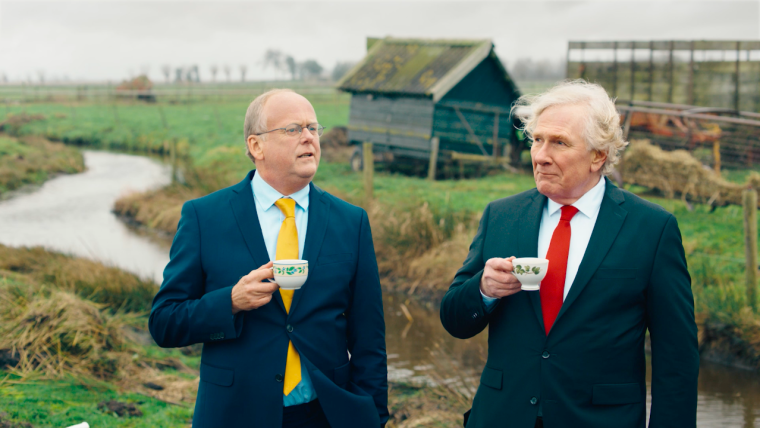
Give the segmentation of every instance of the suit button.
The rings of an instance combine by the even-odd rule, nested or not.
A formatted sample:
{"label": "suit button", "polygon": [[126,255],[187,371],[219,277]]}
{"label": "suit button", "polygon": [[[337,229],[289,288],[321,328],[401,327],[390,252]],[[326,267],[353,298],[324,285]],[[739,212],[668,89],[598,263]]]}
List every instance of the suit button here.
{"label": "suit button", "polygon": [[544,351],[542,354],[542,356],[544,359],[548,359],[550,356],[549,352],[548,351]]}
{"label": "suit button", "polygon": [[283,380],[283,375],[279,374],[276,374],[275,376],[275,380],[278,382],[282,382]]}
{"label": "suit button", "polygon": [[288,324],[286,327],[287,332],[292,333],[294,329],[293,326]]}
{"label": "suit button", "polygon": [[476,319],[478,317],[478,313],[473,313],[472,316],[473,319]]}
{"label": "suit button", "polygon": [[530,400],[530,404],[532,405],[536,405],[538,403],[538,399],[536,397],[532,397]]}

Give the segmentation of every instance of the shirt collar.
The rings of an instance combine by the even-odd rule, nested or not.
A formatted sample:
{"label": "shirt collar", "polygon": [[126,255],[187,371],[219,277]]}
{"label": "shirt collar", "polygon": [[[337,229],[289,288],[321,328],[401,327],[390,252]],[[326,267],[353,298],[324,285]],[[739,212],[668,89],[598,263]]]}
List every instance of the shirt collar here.
{"label": "shirt collar", "polygon": [[255,173],[251,183],[254,196],[257,199],[264,211],[268,210],[279,198],[288,197],[295,200],[298,206],[300,206],[303,210],[307,210],[309,205],[309,196],[310,186],[308,185],[301,189],[290,195],[283,195],[266,182],[261,176],[260,174]]}
{"label": "shirt collar", "polygon": [[[574,203],[572,205],[589,218],[595,218],[598,213],[599,212],[606,188],[606,180],[602,177],[597,184]],[[556,202],[548,198],[547,206],[549,215],[553,215],[560,210],[563,205]]]}

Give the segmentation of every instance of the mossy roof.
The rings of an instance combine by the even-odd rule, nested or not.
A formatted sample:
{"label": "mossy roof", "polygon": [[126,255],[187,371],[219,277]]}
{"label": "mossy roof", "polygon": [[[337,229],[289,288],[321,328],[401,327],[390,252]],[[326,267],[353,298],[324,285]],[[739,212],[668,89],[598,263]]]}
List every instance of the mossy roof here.
{"label": "mossy roof", "polygon": [[493,51],[493,43],[490,39],[468,40],[415,39],[399,39],[387,37],[373,41],[365,58],[343,77],[338,83],[338,89],[349,92],[383,93],[390,94],[405,94],[431,97],[436,101],[442,97]]}

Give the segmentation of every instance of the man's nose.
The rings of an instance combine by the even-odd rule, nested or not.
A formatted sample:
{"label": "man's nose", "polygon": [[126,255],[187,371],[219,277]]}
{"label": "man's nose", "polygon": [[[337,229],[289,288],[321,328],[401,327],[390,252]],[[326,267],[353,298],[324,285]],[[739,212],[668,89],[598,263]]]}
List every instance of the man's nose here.
{"label": "man's nose", "polygon": [[548,144],[542,144],[538,145],[534,145],[531,149],[531,155],[533,159],[536,163],[541,164],[549,163],[551,159],[549,155],[548,148]]}
{"label": "man's nose", "polygon": [[303,127],[301,131],[300,140],[301,138],[301,143],[305,143],[312,142],[314,141],[315,137],[308,128],[309,127]]}

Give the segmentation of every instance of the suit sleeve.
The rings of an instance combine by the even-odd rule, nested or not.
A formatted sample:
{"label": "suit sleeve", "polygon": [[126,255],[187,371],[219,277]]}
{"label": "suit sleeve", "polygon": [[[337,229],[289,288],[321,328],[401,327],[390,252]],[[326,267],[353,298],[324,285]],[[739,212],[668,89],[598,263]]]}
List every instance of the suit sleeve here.
{"label": "suit sleeve", "polygon": [[671,215],[666,223],[660,239],[647,291],[647,323],[650,334],[652,353],[652,402],[649,428],[680,426],[684,427],[696,427],[697,385],[699,362],[697,331],[694,314],[694,305],[690,278],[687,268],[680,232],[675,218]]}
{"label": "suit sleeve", "polygon": [[233,339],[239,336],[242,330],[242,312],[233,317],[231,302],[231,286],[215,290],[209,293],[205,293],[205,276],[201,261],[201,241],[199,219],[193,201],[188,201],[183,206],[177,232],[170,251],[170,260],[165,269],[163,282],[153,302],[149,320],[149,330],[156,343],[162,347],[180,347],[202,342]]}
{"label": "suit sleeve", "polygon": [[388,407],[387,364],[382,296],[377,264],[370,227],[366,212],[362,210],[356,275],[351,286],[353,292],[350,310],[347,315],[348,327],[348,350],[351,354],[350,365],[351,382],[373,397],[382,425],[387,422],[389,415]]}
{"label": "suit sleeve", "polygon": [[[457,271],[454,280],[449,289],[442,299],[440,316],[444,328],[453,336],[459,338],[469,338],[478,334],[487,326],[489,314],[493,312],[493,307],[487,308],[480,291],[480,282],[485,264],[483,252],[491,206],[489,205],[484,212],[479,224],[477,232],[470,247],[468,255],[461,268]],[[494,306],[498,305],[497,301]]]}

